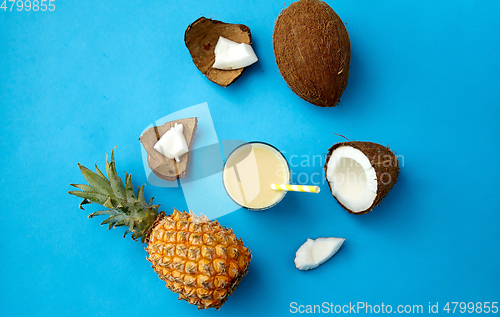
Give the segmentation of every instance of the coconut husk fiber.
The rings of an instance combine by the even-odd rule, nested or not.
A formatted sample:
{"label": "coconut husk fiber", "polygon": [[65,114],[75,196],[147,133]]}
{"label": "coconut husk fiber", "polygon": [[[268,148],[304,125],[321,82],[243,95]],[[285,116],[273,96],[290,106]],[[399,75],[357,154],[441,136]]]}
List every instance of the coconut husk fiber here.
{"label": "coconut husk fiber", "polygon": [[293,92],[306,101],[321,107],[333,107],[338,103],[347,85],[350,62],[350,42],[348,34],[343,22],[331,7],[323,1],[315,0],[301,0],[293,3],[281,12],[275,24],[273,34],[273,46],[277,65],[283,78]]}
{"label": "coconut husk fiber", "polygon": [[183,133],[189,150],[191,147],[197,127],[198,120],[195,116],[194,118],[187,118],[168,122],[160,126],[150,128],[143,133],[139,139],[147,153],[147,159],[149,167],[154,174],[160,178],[165,180],[172,181],[185,177],[187,172],[191,151],[189,151],[180,157],[180,162],[178,162],[174,159],[170,159],[160,153],[154,149],[154,146],[161,137],[176,124],[183,124]]}
{"label": "coconut husk fiber", "polygon": [[[339,147],[346,146],[361,150],[370,161],[375,170],[377,179],[377,190],[376,197],[371,205],[367,210],[359,212],[354,212],[346,207],[334,196],[339,204],[350,213],[357,214],[364,214],[371,211],[374,208],[379,205],[396,183],[398,181],[399,171],[399,162],[397,157],[388,147],[372,142],[351,141],[347,142],[336,143],[330,148],[326,157],[326,162],[324,168],[326,176],[328,163],[333,152]],[[333,194],[333,192],[329,181],[328,183],[330,190]]]}
{"label": "coconut husk fiber", "polygon": [[238,43],[252,44],[250,30],[246,25],[240,24],[232,24],[201,17],[188,26],[185,32],[185,43],[197,68],[211,81],[223,87],[227,87],[237,79],[243,73],[244,68],[232,70],[226,70],[216,69],[212,67],[215,60],[215,55],[214,50],[220,36]]}

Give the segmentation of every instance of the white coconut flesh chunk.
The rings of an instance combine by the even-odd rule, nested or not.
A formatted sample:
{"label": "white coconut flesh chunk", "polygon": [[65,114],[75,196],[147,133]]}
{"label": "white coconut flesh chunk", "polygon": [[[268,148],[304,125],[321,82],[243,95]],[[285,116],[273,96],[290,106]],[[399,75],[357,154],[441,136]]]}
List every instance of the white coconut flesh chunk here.
{"label": "white coconut flesh chunk", "polygon": [[183,125],[181,124],[175,123],[175,126],[168,130],[158,141],[153,148],[163,155],[170,159],[174,159],[178,162],[180,162],[180,157],[189,151],[183,132]]}
{"label": "white coconut flesh chunk", "polygon": [[370,208],[377,196],[377,181],[376,172],[370,162],[369,158],[361,151],[352,147],[346,146],[341,146],[332,152],[327,167],[327,179],[329,182],[332,190],[332,194],[340,201],[340,203],[353,212],[356,213],[362,212]]}
{"label": "white coconut flesh chunk", "polygon": [[243,68],[255,63],[258,59],[251,45],[243,43],[238,43],[227,39],[223,37],[219,37],[219,39],[214,50],[215,57],[215,61],[212,67],[218,69],[229,70]]}
{"label": "white coconut flesh chunk", "polygon": [[330,259],[340,248],[344,244],[345,239],[341,238],[330,237],[326,238],[309,239],[297,250],[296,255],[294,262],[296,267],[300,270],[308,270],[313,269],[324,263]]}

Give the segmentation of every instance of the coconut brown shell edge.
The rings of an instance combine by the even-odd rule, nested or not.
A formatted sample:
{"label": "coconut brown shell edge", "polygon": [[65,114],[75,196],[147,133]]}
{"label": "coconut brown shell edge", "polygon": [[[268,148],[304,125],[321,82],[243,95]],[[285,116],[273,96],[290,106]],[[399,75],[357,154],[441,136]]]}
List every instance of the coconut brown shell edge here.
{"label": "coconut brown shell edge", "polygon": [[334,150],[342,146],[348,146],[359,150],[365,154],[369,159],[376,172],[377,180],[377,194],[375,199],[371,206],[367,210],[360,212],[354,212],[343,205],[333,194],[330,182],[327,180],[330,191],[339,204],[349,213],[359,215],[367,213],[373,210],[377,206],[379,206],[382,201],[397,182],[399,175],[399,162],[397,157],[393,151],[388,146],[384,146],[376,143],[363,141],[349,141],[334,144],[328,151],[324,165],[325,177],[327,177],[327,168],[329,160]]}
{"label": "coconut brown shell edge", "polygon": [[211,81],[223,87],[228,86],[241,76],[245,68],[231,70],[222,70],[213,68],[212,66],[215,60],[214,50],[220,36],[239,43],[252,44],[250,28],[242,24],[231,24],[216,20],[201,17],[188,26],[185,32],[184,38],[185,44],[189,51],[196,67]]}

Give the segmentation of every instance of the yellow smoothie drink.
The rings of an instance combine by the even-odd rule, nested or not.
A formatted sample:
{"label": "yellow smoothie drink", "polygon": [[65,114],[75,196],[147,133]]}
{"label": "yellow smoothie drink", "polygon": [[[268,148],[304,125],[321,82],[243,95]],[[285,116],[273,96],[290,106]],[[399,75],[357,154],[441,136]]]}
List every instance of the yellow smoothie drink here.
{"label": "yellow smoothie drink", "polygon": [[290,175],[287,161],[279,151],[266,143],[254,142],[244,144],[231,153],[224,166],[223,175],[223,180],[224,186],[229,196],[238,204],[248,209],[261,210],[269,208],[278,203],[286,193],[285,191],[276,191],[271,188],[271,184],[288,184]]}

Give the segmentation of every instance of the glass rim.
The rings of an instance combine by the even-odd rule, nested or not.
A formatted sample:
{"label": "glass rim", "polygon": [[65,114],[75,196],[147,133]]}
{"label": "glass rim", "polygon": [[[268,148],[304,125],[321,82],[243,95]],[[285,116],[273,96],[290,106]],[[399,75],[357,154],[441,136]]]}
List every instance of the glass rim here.
{"label": "glass rim", "polygon": [[289,163],[284,155],[279,149],[272,145],[266,142],[260,141],[249,141],[240,145],[233,149],[225,159],[222,170],[222,183],[228,197],[239,206],[245,209],[255,211],[261,211],[269,209],[275,206],[280,202],[281,202],[287,193],[287,191],[282,191],[283,193],[279,199],[270,205],[259,208],[245,206],[237,202],[229,193],[226,186],[224,179],[225,168],[227,163],[229,159],[236,151],[245,146],[255,144],[260,144],[269,147],[278,153],[281,157],[285,163],[287,170],[287,183],[290,183],[291,173]]}

